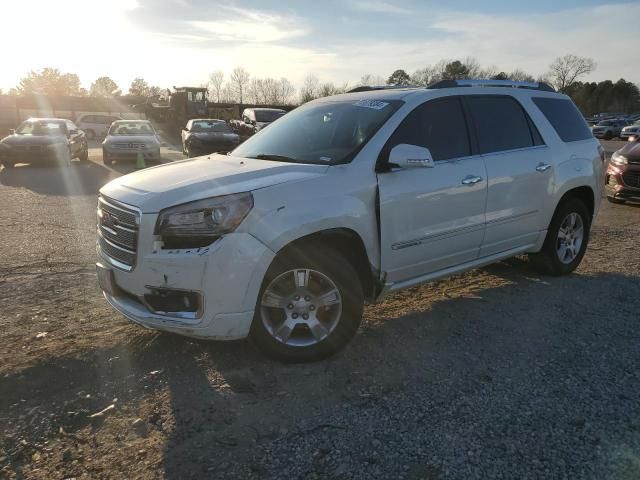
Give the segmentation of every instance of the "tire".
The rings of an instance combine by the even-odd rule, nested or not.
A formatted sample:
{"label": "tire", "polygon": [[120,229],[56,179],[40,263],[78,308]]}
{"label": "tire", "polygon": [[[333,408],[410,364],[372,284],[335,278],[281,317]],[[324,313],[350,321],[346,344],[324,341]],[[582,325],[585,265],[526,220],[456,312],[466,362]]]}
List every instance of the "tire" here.
{"label": "tire", "polygon": [[613,137],[613,135],[611,131],[607,131],[604,135],[603,138],[606,140],[611,140]]}
{"label": "tire", "polygon": [[96,138],[96,134],[94,130],[90,129],[88,129],[84,131],[87,138],[88,139],[94,139]]}
{"label": "tire", "polygon": [[79,161],[83,163],[87,162],[89,157],[88,154],[88,148],[86,145],[85,147],[79,155],[78,157]]}
{"label": "tire", "polygon": [[[567,275],[576,269],[584,256],[588,243],[591,224],[591,217],[585,204],[576,198],[568,198],[558,206],[549,226],[546,238],[540,253],[531,255],[531,259],[546,273],[555,276]],[[562,226],[563,232],[572,231],[567,229],[571,225],[570,215],[575,221],[573,232],[569,234],[569,238],[574,237],[573,241],[569,240],[573,247],[562,250],[564,242],[559,235]],[[576,240],[579,222],[582,226],[582,238],[578,245]],[[564,260],[561,260],[562,252],[565,252]]]}
{"label": "tire", "polygon": [[615,197],[608,196],[606,197],[609,202],[615,204],[624,204],[627,202],[624,200],[615,198]]}
{"label": "tire", "polygon": [[[358,274],[348,261],[336,252],[317,246],[308,246],[303,251],[280,254],[275,258],[266,275],[258,298],[249,339],[262,351],[270,357],[287,362],[308,362],[328,357],[344,347],[354,335],[359,327],[363,311],[364,295]],[[283,285],[290,285],[292,289],[278,289]],[[295,278],[300,279],[298,285],[308,285],[295,287]],[[278,306],[264,304],[275,302]],[[271,292],[279,292],[275,296]]]}
{"label": "tire", "polygon": [[105,150],[103,148],[103,156],[102,154],[103,163],[105,166],[109,166],[113,164],[113,162],[109,157]]}

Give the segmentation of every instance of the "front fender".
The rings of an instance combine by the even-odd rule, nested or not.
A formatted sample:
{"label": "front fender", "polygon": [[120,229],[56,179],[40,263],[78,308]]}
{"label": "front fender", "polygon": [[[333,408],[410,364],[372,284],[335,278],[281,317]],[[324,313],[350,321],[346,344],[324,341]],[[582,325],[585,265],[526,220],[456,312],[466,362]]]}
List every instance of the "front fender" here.
{"label": "front fender", "polygon": [[322,177],[253,191],[255,208],[242,225],[243,230],[249,232],[275,252],[279,251],[291,242],[311,234],[333,229],[349,229],[359,235],[365,247],[370,264],[379,269],[379,259],[376,202],[377,184],[373,173],[368,181],[353,182],[346,170],[340,171],[340,167],[332,167],[333,172]]}

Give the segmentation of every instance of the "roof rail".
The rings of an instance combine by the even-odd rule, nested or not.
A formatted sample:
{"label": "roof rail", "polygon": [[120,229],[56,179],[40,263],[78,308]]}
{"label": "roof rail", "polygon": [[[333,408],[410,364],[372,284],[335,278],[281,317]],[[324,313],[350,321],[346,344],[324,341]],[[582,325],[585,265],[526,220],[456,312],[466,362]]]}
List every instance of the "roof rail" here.
{"label": "roof rail", "polygon": [[521,88],[555,92],[555,90],[545,82],[522,82],[507,80],[490,80],[468,79],[464,79],[460,80],[442,80],[428,86],[427,88],[432,89],[479,86],[492,87],[502,87]]}
{"label": "roof rail", "polygon": [[382,90],[398,89],[411,88],[419,88],[414,85],[380,85],[378,86],[359,86],[352,89],[345,93],[353,93],[369,91]]}

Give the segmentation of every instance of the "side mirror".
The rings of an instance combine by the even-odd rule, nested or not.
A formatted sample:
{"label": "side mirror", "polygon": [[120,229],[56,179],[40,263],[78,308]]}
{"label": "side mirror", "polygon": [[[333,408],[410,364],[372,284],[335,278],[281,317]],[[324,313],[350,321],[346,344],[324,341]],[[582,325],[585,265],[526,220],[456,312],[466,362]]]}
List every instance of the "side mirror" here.
{"label": "side mirror", "polygon": [[15,135],[15,129],[9,129],[8,131],[9,135]]}
{"label": "side mirror", "polygon": [[402,169],[415,168],[433,168],[435,165],[431,154],[428,148],[418,146],[409,144],[400,144],[393,147],[389,155],[389,166],[392,167],[396,166]]}

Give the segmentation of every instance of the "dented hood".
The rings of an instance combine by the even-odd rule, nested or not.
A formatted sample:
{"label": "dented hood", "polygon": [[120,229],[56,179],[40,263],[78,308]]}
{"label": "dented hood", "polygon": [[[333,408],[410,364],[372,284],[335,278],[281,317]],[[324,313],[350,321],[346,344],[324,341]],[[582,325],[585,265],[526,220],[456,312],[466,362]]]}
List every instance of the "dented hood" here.
{"label": "dented hood", "polygon": [[282,183],[296,181],[325,174],[329,167],[321,165],[297,164],[219,155],[211,155],[206,157],[199,157],[170,163],[142,170],[119,178],[108,183],[100,189],[100,193],[115,200],[140,208],[143,213],[154,213],[168,207],[192,201],[216,196],[250,191]]}

